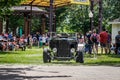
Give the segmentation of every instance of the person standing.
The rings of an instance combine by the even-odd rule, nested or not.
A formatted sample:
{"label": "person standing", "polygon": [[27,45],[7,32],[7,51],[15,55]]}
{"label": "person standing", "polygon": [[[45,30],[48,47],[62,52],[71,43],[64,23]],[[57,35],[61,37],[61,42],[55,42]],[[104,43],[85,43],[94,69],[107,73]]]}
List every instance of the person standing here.
{"label": "person standing", "polygon": [[39,41],[40,33],[38,32],[36,32],[36,35],[38,47],[39,47]]}
{"label": "person standing", "polygon": [[111,33],[110,33],[107,31],[106,31],[108,34],[107,47],[108,54],[112,53],[111,52],[110,47],[111,49],[111,42],[112,38],[111,37]]}
{"label": "person standing", "polygon": [[43,49],[46,44],[46,36],[47,35],[43,34],[42,37]]}
{"label": "person standing", "polygon": [[83,37],[81,32],[77,34],[77,38],[79,43],[83,43]]}
{"label": "person standing", "polygon": [[96,54],[98,54],[98,50],[99,38],[99,34],[96,33],[96,30],[93,30],[93,34],[91,35],[90,40],[92,41],[93,45],[93,50],[94,54],[96,49]]}
{"label": "person standing", "polygon": [[100,42],[101,50],[101,54],[103,54],[103,50],[104,48],[105,54],[109,53],[107,51],[107,46],[108,36],[108,32],[107,34],[106,29],[102,29],[104,30],[101,32],[100,32],[99,36],[100,34]]}
{"label": "person standing", "polygon": [[39,47],[41,48],[43,45],[42,39],[42,35],[40,35],[39,38]]}
{"label": "person standing", "polygon": [[92,52],[92,46],[93,44],[91,40],[90,41],[91,34],[92,36],[92,31],[89,31],[87,35],[86,36],[86,40],[85,40],[88,45],[88,53],[91,54]]}
{"label": "person standing", "polygon": [[118,35],[116,35],[115,40],[115,44],[116,48],[115,53],[118,54],[118,48],[120,48],[120,31],[118,31]]}

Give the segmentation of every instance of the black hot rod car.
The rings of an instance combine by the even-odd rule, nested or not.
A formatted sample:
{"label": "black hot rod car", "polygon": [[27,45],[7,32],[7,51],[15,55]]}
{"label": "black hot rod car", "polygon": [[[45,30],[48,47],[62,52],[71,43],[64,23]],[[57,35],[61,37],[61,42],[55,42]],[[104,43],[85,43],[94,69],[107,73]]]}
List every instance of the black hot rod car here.
{"label": "black hot rod car", "polygon": [[69,60],[73,59],[77,62],[83,63],[84,62],[83,59],[83,52],[78,49],[78,42],[75,36],[76,35],[72,35],[63,33],[56,36],[57,37],[52,37],[50,40],[49,44],[49,48],[44,48],[43,53],[43,61],[44,63],[51,62],[51,60]]}

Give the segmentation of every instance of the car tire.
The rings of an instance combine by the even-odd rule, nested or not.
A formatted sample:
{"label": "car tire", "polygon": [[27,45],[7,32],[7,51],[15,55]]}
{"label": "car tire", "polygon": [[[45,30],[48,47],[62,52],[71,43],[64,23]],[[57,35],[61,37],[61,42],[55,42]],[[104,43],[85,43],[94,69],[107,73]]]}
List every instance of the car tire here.
{"label": "car tire", "polygon": [[83,52],[79,51],[78,50],[76,57],[76,62],[79,63],[84,63],[83,56]]}
{"label": "car tire", "polygon": [[50,54],[47,49],[47,52],[45,49],[43,52],[43,62],[46,63],[51,62],[51,59]]}
{"label": "car tire", "polygon": [[117,54],[120,54],[120,46],[117,51]]}

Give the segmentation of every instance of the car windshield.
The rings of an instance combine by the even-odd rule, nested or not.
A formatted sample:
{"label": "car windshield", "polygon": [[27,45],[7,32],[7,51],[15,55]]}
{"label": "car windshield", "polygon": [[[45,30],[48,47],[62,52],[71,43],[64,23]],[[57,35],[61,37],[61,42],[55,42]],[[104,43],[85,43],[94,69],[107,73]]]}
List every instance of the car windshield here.
{"label": "car windshield", "polygon": [[61,33],[52,32],[47,34],[51,34],[50,35],[51,38],[57,38],[55,37],[60,38],[71,38],[76,39],[77,38],[76,33],[62,33]]}
{"label": "car windshield", "polygon": [[69,33],[69,37],[72,38],[77,38],[76,34],[74,33]]}

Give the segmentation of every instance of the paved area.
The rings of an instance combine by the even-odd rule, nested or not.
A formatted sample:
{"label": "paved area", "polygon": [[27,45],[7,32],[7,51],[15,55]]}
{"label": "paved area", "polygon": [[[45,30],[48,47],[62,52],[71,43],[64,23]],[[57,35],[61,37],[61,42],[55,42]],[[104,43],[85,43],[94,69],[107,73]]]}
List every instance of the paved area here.
{"label": "paved area", "polygon": [[31,65],[0,65],[0,80],[120,80],[120,67],[106,66],[60,66],[62,65],[49,66]]}

